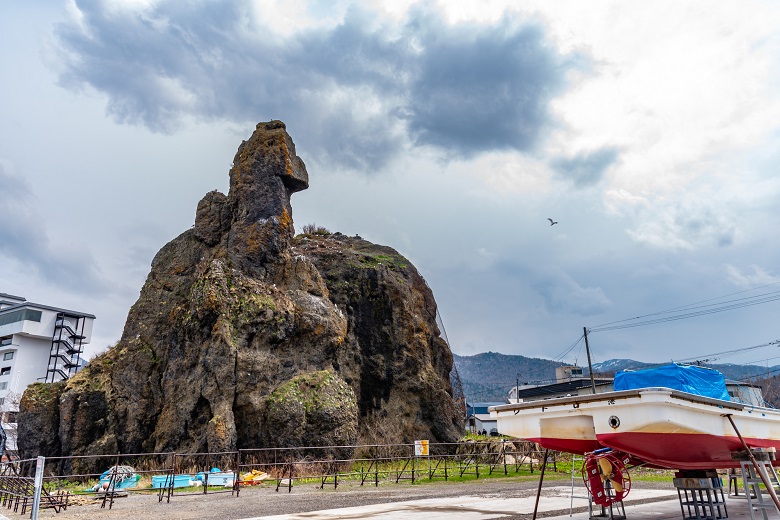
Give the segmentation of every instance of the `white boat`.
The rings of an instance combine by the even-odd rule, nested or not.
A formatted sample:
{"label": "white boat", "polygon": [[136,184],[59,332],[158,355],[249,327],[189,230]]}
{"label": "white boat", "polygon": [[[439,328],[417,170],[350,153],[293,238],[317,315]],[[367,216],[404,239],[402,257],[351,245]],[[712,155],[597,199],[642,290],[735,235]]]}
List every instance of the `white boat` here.
{"label": "white boat", "polygon": [[740,467],[732,455],[743,450],[742,443],[730,421],[728,415],[750,448],[780,449],[780,411],[708,397],[674,389],[659,387],[643,388],[496,406],[490,408],[491,418],[496,418],[500,433],[536,442],[545,448],[580,454],[608,448],[627,454],[639,462],[658,467],[685,470]]}

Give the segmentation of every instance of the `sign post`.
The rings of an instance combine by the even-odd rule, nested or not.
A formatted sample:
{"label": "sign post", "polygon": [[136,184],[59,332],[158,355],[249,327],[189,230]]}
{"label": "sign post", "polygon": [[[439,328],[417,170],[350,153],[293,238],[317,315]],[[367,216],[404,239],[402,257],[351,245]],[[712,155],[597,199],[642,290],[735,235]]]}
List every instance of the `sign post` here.
{"label": "sign post", "polygon": [[418,457],[429,456],[429,440],[415,440],[415,456]]}
{"label": "sign post", "polygon": [[34,491],[33,504],[31,514],[31,520],[38,520],[38,515],[43,484],[43,477],[45,462],[45,457],[41,456],[38,456],[36,462],[36,470],[34,480]]}
{"label": "sign post", "polygon": [[429,440],[415,440],[415,458],[424,457],[427,459],[428,473],[430,479],[430,470],[429,447]]}

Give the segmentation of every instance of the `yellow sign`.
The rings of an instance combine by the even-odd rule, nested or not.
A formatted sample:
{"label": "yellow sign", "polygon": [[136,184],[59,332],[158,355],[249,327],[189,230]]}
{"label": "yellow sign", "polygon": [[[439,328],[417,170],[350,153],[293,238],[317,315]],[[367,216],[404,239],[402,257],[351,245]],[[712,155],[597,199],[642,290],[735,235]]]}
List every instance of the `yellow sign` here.
{"label": "yellow sign", "polygon": [[415,440],[415,456],[419,457],[424,456],[429,456],[429,440]]}

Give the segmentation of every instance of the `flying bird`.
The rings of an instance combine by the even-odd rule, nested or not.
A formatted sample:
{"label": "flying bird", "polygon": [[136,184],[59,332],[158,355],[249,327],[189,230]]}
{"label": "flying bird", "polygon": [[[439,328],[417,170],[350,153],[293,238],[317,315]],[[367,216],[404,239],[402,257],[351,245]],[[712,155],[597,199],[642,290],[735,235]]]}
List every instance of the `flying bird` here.
{"label": "flying bird", "polygon": [[553,219],[549,218],[548,219],[550,222],[550,226],[557,224],[559,223],[557,221],[553,221]]}

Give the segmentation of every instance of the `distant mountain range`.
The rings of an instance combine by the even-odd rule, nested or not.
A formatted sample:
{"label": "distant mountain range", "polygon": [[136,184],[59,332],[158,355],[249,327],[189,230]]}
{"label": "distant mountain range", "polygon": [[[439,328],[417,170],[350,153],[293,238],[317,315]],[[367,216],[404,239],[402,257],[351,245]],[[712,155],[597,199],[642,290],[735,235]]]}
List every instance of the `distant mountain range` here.
{"label": "distant mountain range", "polygon": [[488,401],[501,401],[506,398],[508,390],[515,384],[518,377],[521,383],[532,381],[540,381],[552,382],[555,377],[555,369],[564,363],[538,358],[531,358],[519,355],[508,355],[490,352],[469,356],[461,356],[454,354],[455,364],[462,382],[464,394],[467,400],[479,402]]}
{"label": "distant mountain range", "polygon": [[[509,355],[491,352],[468,356],[462,356],[454,354],[455,364],[461,379],[464,393],[468,401],[482,402],[487,401],[505,401],[509,389],[518,383],[521,385],[531,383],[545,384],[555,382],[555,368],[566,364],[546,359],[525,357],[521,355]],[[744,380],[751,378],[766,378],[780,370],[780,365],[769,366],[726,364],[714,364],[706,366],[719,370],[727,379]],[[628,359],[612,359],[593,365],[594,374],[611,375],[620,370],[637,369],[660,365]],[[584,373],[588,374],[588,368],[584,366]]]}

